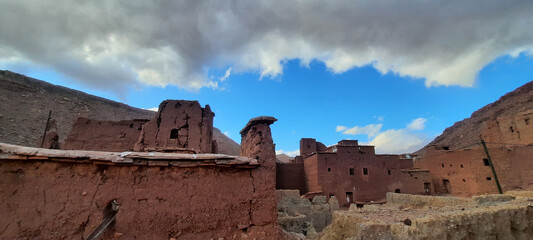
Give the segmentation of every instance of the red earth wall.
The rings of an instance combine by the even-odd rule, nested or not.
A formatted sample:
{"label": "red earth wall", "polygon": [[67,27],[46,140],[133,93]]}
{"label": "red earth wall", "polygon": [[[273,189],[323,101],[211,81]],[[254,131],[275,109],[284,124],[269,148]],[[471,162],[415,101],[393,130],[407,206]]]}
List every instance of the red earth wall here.
{"label": "red earth wall", "polygon": [[[448,194],[456,196],[471,196],[489,193],[498,193],[497,187],[490,166],[486,165],[484,160],[487,156],[482,148],[478,148],[448,151],[446,150],[437,150],[433,147],[429,147],[425,155],[415,161],[415,166],[430,170],[436,193],[441,194]],[[490,144],[488,150],[497,173],[499,180],[504,191],[518,189],[525,189],[529,190],[533,189],[533,150],[533,146],[522,146],[508,147]],[[445,179],[449,184],[445,188]]]}
{"label": "red earth wall", "polygon": [[78,118],[64,143],[60,148],[67,150],[83,150],[106,151],[118,152],[127,151],[132,151],[135,144],[138,140],[142,127],[150,120],[134,120],[112,121],[101,121],[84,118]]}
{"label": "red earth wall", "polygon": [[307,192],[305,185],[304,166],[303,162],[298,162],[284,163],[276,162],[276,189],[288,189],[299,190],[301,195]]}
{"label": "red earth wall", "polygon": [[[269,125],[274,121],[250,122],[243,134],[242,155],[258,160],[259,166],[248,168],[219,167],[210,165],[192,167],[171,165],[133,165],[128,163],[105,165],[97,165],[87,161],[65,158],[59,163],[52,159],[40,161],[38,157],[33,160],[0,159],[0,239],[77,239],[86,238],[101,222],[107,205],[114,199],[120,206],[112,231],[107,231],[102,239],[109,239],[121,234],[123,239],[219,239],[278,239],[278,234],[275,183],[275,153]],[[158,161],[165,164],[165,158]]]}
{"label": "red earth wall", "polygon": [[161,103],[156,117],[146,124],[141,132],[139,139],[134,148],[135,151],[164,151],[182,149],[191,149],[199,153],[209,153],[213,152],[213,120],[214,114],[210,109],[209,104],[203,109],[197,101],[173,100],[166,100]]}

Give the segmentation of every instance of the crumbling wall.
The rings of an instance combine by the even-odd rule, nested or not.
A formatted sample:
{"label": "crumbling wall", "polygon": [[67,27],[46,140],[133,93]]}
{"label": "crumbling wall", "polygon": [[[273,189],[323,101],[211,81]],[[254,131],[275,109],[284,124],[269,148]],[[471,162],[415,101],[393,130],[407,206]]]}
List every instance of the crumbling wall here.
{"label": "crumbling wall", "polygon": [[[269,126],[274,120],[268,119],[250,121],[243,131],[243,155],[250,158],[210,154],[206,159],[202,154],[90,152],[25,148],[23,153],[12,153],[17,147],[0,145],[0,232],[0,239],[84,239],[102,222],[106,208],[114,199],[120,206],[114,225],[105,233],[103,240],[118,237],[125,239],[219,239],[277,239],[280,232],[277,223],[275,184],[275,152]],[[133,155],[144,157],[137,160]]]}
{"label": "crumbling wall", "polygon": [[197,101],[173,100],[166,100],[161,103],[156,117],[148,122],[143,129],[137,142],[134,147],[135,151],[170,151],[188,149],[203,153],[209,153],[213,152],[213,145],[212,141],[213,129],[213,120],[214,114],[210,109],[209,104],[203,109]]}
{"label": "crumbling wall", "polygon": [[277,239],[279,235],[277,221],[277,205],[275,191],[276,157],[275,150],[275,146],[272,139],[270,125],[278,120],[272,117],[263,116],[252,118],[240,132],[242,137],[241,144],[241,155],[247,157],[258,160],[263,168],[256,170],[252,170],[253,183],[253,188],[252,199],[248,202],[251,210],[250,215],[251,219],[247,227],[255,231],[253,236],[262,239]]}
{"label": "crumbling wall", "polygon": [[140,119],[134,120],[110,121],[105,121],[93,120],[85,118],[78,118],[73,126],[71,131],[62,146],[62,149],[71,150],[83,150],[106,151],[113,151],[117,152],[128,151],[132,151],[135,144],[139,138],[139,135],[144,124],[146,124],[149,120]]}
{"label": "crumbling wall", "polygon": [[277,190],[276,192],[278,196],[278,218],[280,226],[285,230],[289,232],[304,234],[311,237],[322,231],[325,227],[331,223],[332,219],[332,212],[339,209],[338,201],[334,197],[327,201],[325,196],[315,196],[311,201],[300,196],[298,190]]}
{"label": "crumbling wall", "polygon": [[[418,203],[413,205],[408,196],[402,199],[399,204],[387,204],[380,206],[365,207],[361,209],[354,208],[349,211],[336,211],[333,215],[333,222],[321,234],[318,239],[353,239],[357,240],[368,239],[449,239],[533,239],[533,208],[528,200],[513,200],[513,197],[502,195],[495,196],[481,196],[473,201],[455,201],[448,197],[411,196]],[[441,197],[445,200],[437,200]]]}

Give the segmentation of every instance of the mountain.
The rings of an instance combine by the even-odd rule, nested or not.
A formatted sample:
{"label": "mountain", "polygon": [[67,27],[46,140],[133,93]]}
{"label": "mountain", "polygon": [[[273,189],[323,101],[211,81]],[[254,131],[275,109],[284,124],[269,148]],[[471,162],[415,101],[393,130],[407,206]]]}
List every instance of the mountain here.
{"label": "mountain", "polygon": [[294,157],[291,157],[285,154],[277,154],[276,157],[277,161],[285,163],[288,163],[294,159]]}
{"label": "mountain", "polygon": [[422,149],[415,153],[421,154],[423,149],[432,145],[446,146],[450,150],[465,148],[479,143],[482,137],[485,141],[500,144],[529,144],[533,143],[533,81],[532,81],[506,94],[496,101],[487,105],[472,113],[471,117],[455,123],[454,125],[445,129],[443,133]]}
{"label": "mountain", "polygon": [[[57,121],[57,128],[60,143],[66,138],[77,118],[84,117],[92,119],[113,121],[133,119],[149,119],[155,116],[155,112],[132,107],[125,104],[88,94],[83,92],[52,84],[9,71],[0,71],[0,142],[8,143],[26,146],[36,146],[42,137],[50,109],[52,118]],[[218,129],[214,128],[213,137],[219,144],[219,152],[238,156],[241,146],[223,134]]]}

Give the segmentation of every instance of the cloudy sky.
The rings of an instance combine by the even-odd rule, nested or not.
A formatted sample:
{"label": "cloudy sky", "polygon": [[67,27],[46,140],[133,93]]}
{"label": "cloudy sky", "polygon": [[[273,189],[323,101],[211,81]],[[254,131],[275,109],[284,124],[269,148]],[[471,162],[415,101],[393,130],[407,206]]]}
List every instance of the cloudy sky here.
{"label": "cloudy sky", "polygon": [[397,153],[417,150],[455,122],[467,117],[475,110],[495,100],[500,96],[533,79],[533,13],[533,1],[422,1],[418,0],[352,1],[275,0],[261,1],[150,1],[141,0],[119,1],[56,1],[0,0],[0,68],[13,71],[143,108],[154,108],[164,99],[193,99],[212,106],[216,114],[215,125],[239,143],[238,132],[248,119],[260,115],[271,115],[280,119],[273,127],[275,141],[279,152],[295,152],[300,137],[311,137],[330,145],[347,138],[376,146],[378,152]]}

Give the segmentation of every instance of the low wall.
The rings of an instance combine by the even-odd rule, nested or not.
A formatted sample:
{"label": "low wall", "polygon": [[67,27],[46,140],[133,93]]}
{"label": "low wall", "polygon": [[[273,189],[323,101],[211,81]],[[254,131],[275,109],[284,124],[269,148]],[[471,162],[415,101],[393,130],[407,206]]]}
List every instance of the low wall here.
{"label": "low wall", "polygon": [[469,198],[449,197],[425,196],[421,195],[401,194],[389,192],[386,195],[387,203],[392,204],[397,204],[413,206],[437,206],[435,207],[450,206],[470,204],[473,200]]}

